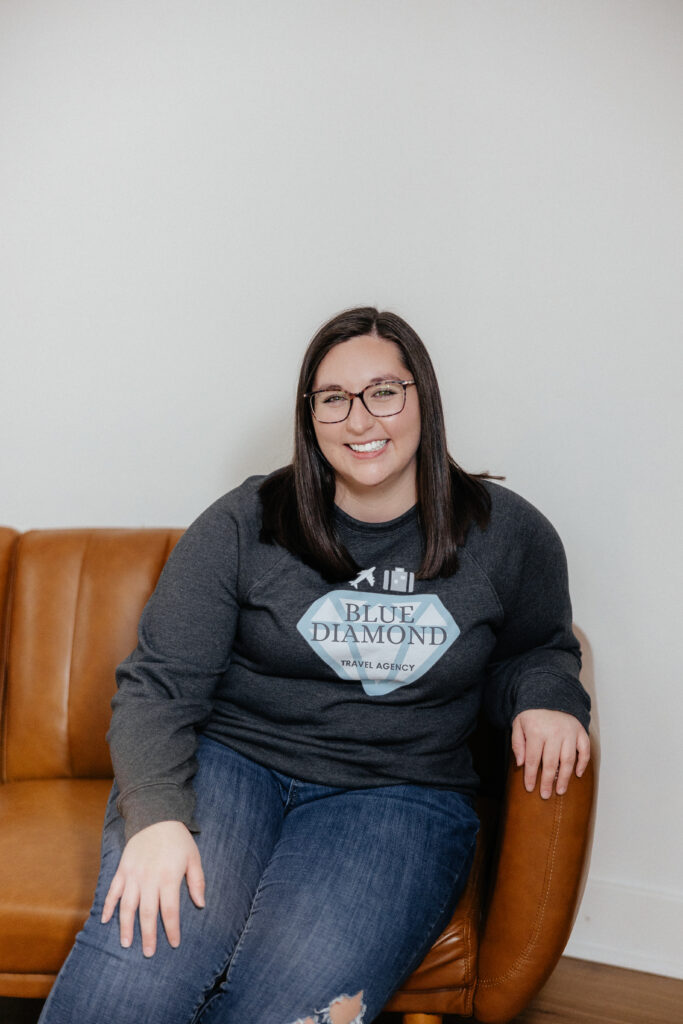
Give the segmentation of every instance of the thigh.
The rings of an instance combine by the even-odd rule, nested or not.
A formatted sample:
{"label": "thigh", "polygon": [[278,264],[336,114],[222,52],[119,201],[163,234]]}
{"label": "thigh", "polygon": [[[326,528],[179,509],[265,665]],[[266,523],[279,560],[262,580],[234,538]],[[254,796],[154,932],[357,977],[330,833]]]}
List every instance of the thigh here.
{"label": "thigh", "polygon": [[137,920],[132,948],[120,947],[118,913],[104,926],[100,922],[103,903],[124,847],[123,822],[115,808],[116,786],[112,792],[105,816],[101,868],[92,910],[54,986],[41,1017],[41,1024],[89,1024],[188,1024],[227,965],[247,919],[258,882],[271,855],[282,824],[283,802],[277,781],[271,773],[221,745],[202,738],[198,751],[198,770],[194,780],[200,834],[196,836],[206,880],[206,908],[199,910],[191,901],[183,882],[180,907],[181,941],[178,949],[169,947],[159,918],[157,953],[151,958],[143,957]]}
{"label": "thigh", "polygon": [[394,786],[370,790],[339,792],[303,801],[288,812],[283,829],[257,891],[251,913],[221,991],[212,998],[200,1018],[201,1024],[284,1024],[335,1020],[369,1022],[379,1013],[394,990],[419,962],[445,925],[465,883],[473,855],[478,822],[469,802],[459,794],[409,786]]}

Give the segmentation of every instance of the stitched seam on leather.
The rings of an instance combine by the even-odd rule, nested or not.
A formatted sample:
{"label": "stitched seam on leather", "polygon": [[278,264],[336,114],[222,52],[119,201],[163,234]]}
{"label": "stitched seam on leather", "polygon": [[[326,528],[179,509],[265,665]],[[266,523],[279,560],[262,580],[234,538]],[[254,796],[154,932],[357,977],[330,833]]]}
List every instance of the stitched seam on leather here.
{"label": "stitched seam on leather", "polygon": [[544,876],[543,897],[537,909],[530,937],[524,947],[507,970],[503,974],[489,978],[479,978],[478,987],[486,988],[507,980],[515,974],[537,942],[550,892],[550,884],[552,879],[559,835],[559,828],[563,811],[563,801],[559,797],[556,801],[556,808],[550,847],[546,863],[546,870]]}
{"label": "stitched seam on leather", "polygon": [[472,948],[473,944],[472,939],[472,928],[470,920],[468,918],[465,928],[465,936],[467,953],[465,961],[466,975],[468,980],[467,985],[462,988],[466,990],[465,1001],[465,1010],[469,1015],[472,1009],[473,995],[473,986],[469,980],[472,975],[472,959],[473,961]]}
{"label": "stitched seam on leather", "polygon": [[71,679],[76,632],[81,594],[82,583],[85,561],[91,541],[92,533],[88,532],[81,554],[77,585],[72,627],[72,631],[67,680],[67,701],[66,734],[68,773],[68,778],[73,778],[73,762],[71,744],[70,712],[71,696]]}

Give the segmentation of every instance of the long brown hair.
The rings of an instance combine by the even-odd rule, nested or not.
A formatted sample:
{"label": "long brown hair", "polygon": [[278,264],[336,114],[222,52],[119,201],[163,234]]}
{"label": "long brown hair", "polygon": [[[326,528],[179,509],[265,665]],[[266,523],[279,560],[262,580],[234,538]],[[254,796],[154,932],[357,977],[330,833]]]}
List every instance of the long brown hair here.
{"label": "long brown hair", "polygon": [[408,374],[416,383],[421,415],[421,437],[417,455],[417,489],[420,524],[424,535],[424,549],[418,579],[452,575],[457,569],[457,549],[473,521],[483,528],[487,525],[492,501],[481,479],[489,474],[469,475],[448,454],[441,399],[434,369],[424,344],[410,325],[397,315],[367,306],[343,311],[321,327],[310,342],[303,359],[299,379],[295,423],[294,462],[268,477],[259,488],[263,509],[262,541],[280,544],[333,582],[351,578],[359,569],[338,537],[334,527],[335,474],[320,451],[315,435],[309,403],[302,396],[311,390],[319,364],[332,347],[361,335],[374,335],[397,345]]}

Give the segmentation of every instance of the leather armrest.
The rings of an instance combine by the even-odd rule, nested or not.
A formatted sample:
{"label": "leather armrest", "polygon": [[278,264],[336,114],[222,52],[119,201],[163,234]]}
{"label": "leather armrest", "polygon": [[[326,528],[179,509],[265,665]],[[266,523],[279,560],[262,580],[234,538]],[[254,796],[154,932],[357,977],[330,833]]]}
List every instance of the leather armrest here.
{"label": "leather armrest", "polygon": [[559,797],[554,793],[547,801],[540,798],[538,782],[533,793],[526,792],[523,783],[523,768],[517,768],[511,755],[500,827],[499,846],[500,852],[493,879],[488,913],[483,925],[479,956],[478,980],[474,1001],[474,1016],[486,1024],[502,1024],[518,1014],[538,992],[554,968],[568,940],[584,886],[591,840],[595,784],[594,764],[591,760],[581,780],[573,776],[564,795]]}

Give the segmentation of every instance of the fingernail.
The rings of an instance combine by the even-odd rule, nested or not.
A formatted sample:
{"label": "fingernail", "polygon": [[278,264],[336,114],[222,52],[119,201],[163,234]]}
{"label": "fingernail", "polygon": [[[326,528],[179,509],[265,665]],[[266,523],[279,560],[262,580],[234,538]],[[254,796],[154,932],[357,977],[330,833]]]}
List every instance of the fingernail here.
{"label": "fingernail", "polygon": [[154,954],[154,949],[148,947],[144,947],[143,950],[143,955],[147,958],[151,958]]}
{"label": "fingernail", "polygon": [[566,788],[564,787],[558,787],[556,791],[558,795],[562,795],[566,792]]}
{"label": "fingernail", "polygon": [[127,939],[121,939],[121,943],[120,943],[123,948],[129,948],[131,944],[131,940]]}

